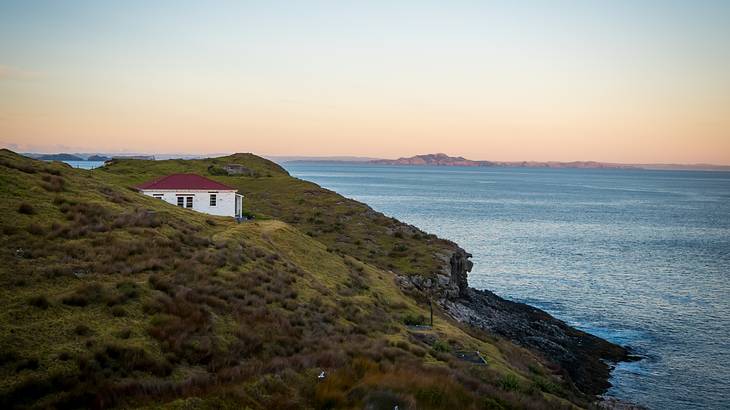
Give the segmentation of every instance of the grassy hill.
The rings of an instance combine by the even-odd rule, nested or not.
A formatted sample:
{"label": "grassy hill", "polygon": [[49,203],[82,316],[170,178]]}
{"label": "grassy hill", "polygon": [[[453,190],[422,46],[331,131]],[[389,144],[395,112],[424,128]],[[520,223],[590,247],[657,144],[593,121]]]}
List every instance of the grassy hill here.
{"label": "grassy hill", "polygon": [[[532,353],[508,342],[456,324],[437,310],[434,328],[412,327],[428,314],[426,306],[395,286],[395,274],[435,276],[456,245],[424,233],[313,184],[294,179],[276,164],[246,153],[212,160],[117,161],[102,169],[89,171],[33,160],[3,149],[0,153],[0,302],[0,408],[152,407],[179,408],[398,408],[586,408],[591,399],[580,394]],[[231,219],[200,214],[140,195],[129,187],[146,180],[173,172],[195,172],[237,187],[246,197],[244,206],[258,218],[238,225]],[[252,171],[245,176],[221,176],[225,164],[240,164]]]}
{"label": "grassy hill", "polygon": [[[110,176],[115,183],[124,186],[133,186],[150,179],[175,172],[188,172],[197,173],[237,188],[244,196],[244,209],[258,217],[279,219],[297,227],[301,231],[315,238],[337,252],[353,256],[387,270],[408,274],[432,275],[443,269],[444,261],[456,249],[456,245],[376,212],[364,204],[350,200],[312,183],[291,177],[277,164],[251,154],[236,154],[228,157],[198,160],[147,161],[117,161],[99,171]],[[229,164],[242,164],[253,172],[253,176],[232,176],[220,175],[223,166]]]}

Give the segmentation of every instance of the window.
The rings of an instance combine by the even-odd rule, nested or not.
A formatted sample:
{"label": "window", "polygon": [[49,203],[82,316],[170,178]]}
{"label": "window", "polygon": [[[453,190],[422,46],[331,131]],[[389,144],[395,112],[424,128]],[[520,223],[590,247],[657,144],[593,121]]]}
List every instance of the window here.
{"label": "window", "polygon": [[188,196],[178,195],[177,198],[177,206],[187,208],[193,208],[193,196]]}
{"label": "window", "polygon": [[211,207],[215,207],[217,204],[217,195],[215,194],[210,194],[210,205]]}
{"label": "window", "polygon": [[156,199],[163,199],[163,194],[153,194],[153,197]]}

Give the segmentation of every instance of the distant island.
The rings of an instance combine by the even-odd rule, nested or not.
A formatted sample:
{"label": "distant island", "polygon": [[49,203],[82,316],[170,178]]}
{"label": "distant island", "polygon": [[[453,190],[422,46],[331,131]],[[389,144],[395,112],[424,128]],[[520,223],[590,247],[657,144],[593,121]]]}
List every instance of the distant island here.
{"label": "distant island", "polygon": [[85,159],[81,157],[72,154],[64,153],[60,153],[56,154],[42,154],[33,157],[41,160],[52,161],[84,161]]}
{"label": "distant island", "polygon": [[[24,156],[35,159],[47,161],[90,161],[103,162],[115,159],[133,159],[154,160],[156,159],[155,155],[139,154],[123,154],[119,155],[109,154],[92,154],[76,153],[72,154],[68,153],[23,153]],[[182,156],[177,156],[174,158],[182,158]]]}
{"label": "distant island", "polygon": [[591,161],[576,161],[568,162],[546,161],[523,161],[515,162],[493,161],[480,161],[467,159],[463,157],[453,157],[443,153],[419,155],[409,157],[403,157],[395,160],[381,159],[369,161],[371,163],[385,165],[415,165],[438,166],[456,166],[479,167],[519,167],[542,168],[609,168],[626,169],[639,168],[638,166],[632,165]]}

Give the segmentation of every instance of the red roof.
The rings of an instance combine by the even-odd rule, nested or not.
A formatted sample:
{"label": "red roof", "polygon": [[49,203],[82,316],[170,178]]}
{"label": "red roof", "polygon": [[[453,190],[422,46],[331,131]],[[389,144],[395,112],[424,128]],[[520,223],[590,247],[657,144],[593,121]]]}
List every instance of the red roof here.
{"label": "red roof", "polygon": [[137,188],[143,190],[173,190],[177,189],[188,190],[236,190],[236,189],[196,174],[173,174],[161,178],[138,185]]}

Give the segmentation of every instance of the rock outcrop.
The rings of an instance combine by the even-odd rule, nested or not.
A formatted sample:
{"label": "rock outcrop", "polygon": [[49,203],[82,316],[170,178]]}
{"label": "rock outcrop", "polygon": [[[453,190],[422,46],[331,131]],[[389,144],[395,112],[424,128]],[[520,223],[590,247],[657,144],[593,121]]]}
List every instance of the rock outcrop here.
{"label": "rock outcrop", "polygon": [[469,298],[468,273],[473,269],[473,263],[468,259],[472,257],[472,254],[468,253],[459,247],[451,256],[449,260],[451,279],[458,287],[458,297],[467,299]]}
{"label": "rock outcrop", "polygon": [[469,259],[472,255],[457,246],[451,255],[441,255],[445,265],[435,278],[417,275],[406,276],[402,275],[397,276],[397,281],[402,288],[409,291],[416,291],[429,296],[441,306],[446,313],[456,320],[505,338],[537,352],[550,361],[559,365],[576,386],[585,393],[595,395],[604,393],[611,385],[608,381],[612,363],[635,359],[627,349],[572,327],[537,308],[521,303],[506,300],[489,291],[472,289],[468,286],[467,277],[473,266]]}
{"label": "rock outcrop", "polygon": [[448,314],[457,320],[498,335],[539,352],[547,359],[558,364],[582,392],[589,394],[602,394],[612,385],[608,382],[611,366],[607,364],[634,359],[627,349],[572,327],[541,310],[525,304],[506,300],[489,291],[468,288],[468,297],[442,301],[441,305]]}
{"label": "rock outcrop", "polygon": [[457,246],[456,249],[452,254],[441,254],[439,256],[443,263],[441,270],[435,274],[435,277],[430,277],[423,275],[397,275],[396,279],[400,287],[410,291],[415,290],[436,300],[443,304],[446,300],[452,300],[469,297],[469,289],[467,280],[468,274],[471,270],[474,264],[468,259],[473,256]]}

